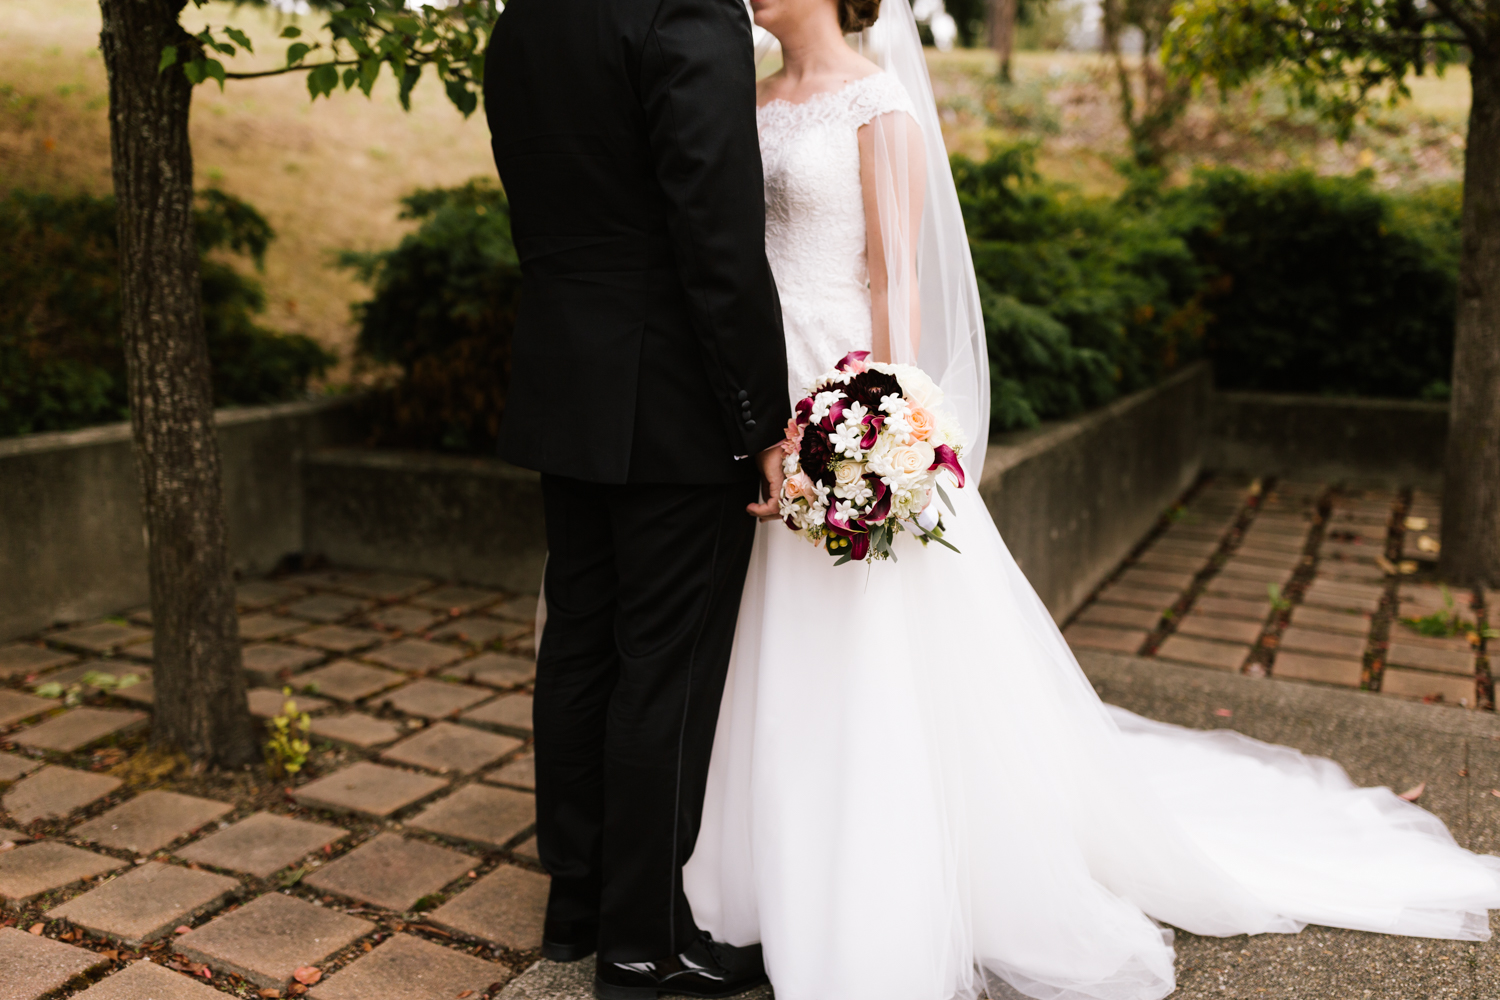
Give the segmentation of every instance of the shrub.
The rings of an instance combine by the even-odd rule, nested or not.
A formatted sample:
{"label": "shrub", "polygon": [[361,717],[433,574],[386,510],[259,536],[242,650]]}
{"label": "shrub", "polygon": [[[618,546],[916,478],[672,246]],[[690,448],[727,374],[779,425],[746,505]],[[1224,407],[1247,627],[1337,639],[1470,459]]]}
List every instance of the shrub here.
{"label": "shrub", "polygon": [[[16,191],[0,204],[0,240],[8,249],[0,271],[0,436],[69,429],[128,418],[124,357],[120,340],[115,212],[113,199],[83,195],[67,198]],[[309,379],[324,372],[335,359],[312,340],[301,335],[279,335],[256,324],[253,317],[265,308],[261,285],[208,254],[217,250],[247,255],[259,265],[273,233],[263,218],[247,204],[217,191],[199,192],[196,214],[200,249],[205,329],[213,371],[215,398],[219,405],[254,404],[288,399],[304,393]]]}
{"label": "shrub", "polygon": [[422,222],[392,250],[369,253],[343,252],[339,261],[373,287],[373,298],[354,307],[359,328],[357,348],[365,358],[400,366],[401,378],[376,412],[375,443],[456,451],[493,451],[497,440],[509,375],[511,339],[520,289],[520,269],[510,233],[508,203],[498,185],[488,180],[475,180],[457,188],[420,190],[403,199],[402,217]]}
{"label": "shrub", "polygon": [[1033,426],[1041,419],[1067,417],[1148,385],[1197,354],[1206,316],[1200,302],[1207,275],[1180,234],[1192,217],[1192,205],[1174,205],[1167,211],[1143,211],[1133,199],[1086,198],[1041,180],[1033,170],[1033,147],[1022,145],[998,150],[983,164],[955,156],[953,166],[980,284],[992,373],[992,419],[995,430]]}
{"label": "shrub", "polygon": [[1214,317],[1207,334],[1207,353],[1214,360],[1218,385],[1234,388],[1344,395],[1445,399],[1448,393],[1456,303],[1460,189],[1450,184],[1403,196],[1374,191],[1369,177],[1318,177],[1306,172],[1257,176],[1223,168],[1199,172],[1187,187],[1163,196],[1163,205],[1191,204],[1201,220],[1184,234],[1197,257],[1220,278],[1208,303]]}

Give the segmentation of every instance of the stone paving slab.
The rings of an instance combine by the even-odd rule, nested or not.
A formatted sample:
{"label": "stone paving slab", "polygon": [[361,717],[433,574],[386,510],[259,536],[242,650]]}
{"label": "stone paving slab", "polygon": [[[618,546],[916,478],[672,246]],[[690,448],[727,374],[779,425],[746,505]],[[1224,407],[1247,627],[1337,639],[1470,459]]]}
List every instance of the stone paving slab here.
{"label": "stone paving slab", "polygon": [[99,854],[52,841],[39,841],[0,853],[0,898],[8,908],[17,909],[36,896],[125,866],[124,862]]}
{"label": "stone paving slab", "polygon": [[1255,621],[1217,617],[1194,611],[1185,616],[1176,626],[1175,630],[1177,634],[1253,646],[1264,627],[1260,621]]}
{"label": "stone paving slab", "polygon": [[283,671],[293,674],[321,661],[324,657],[323,653],[314,650],[269,643],[247,645],[242,651],[244,669],[253,683],[262,686],[276,686],[279,682]]}
{"label": "stone paving slab", "polygon": [[150,854],[220,818],[234,809],[232,804],[163,790],[150,790],[73,828],[71,837],[115,849],[131,851],[139,855]]}
{"label": "stone paving slab", "polygon": [[1133,586],[1116,583],[1105,588],[1097,598],[1099,602],[1139,607],[1160,612],[1172,606],[1180,595],[1179,591],[1154,587]]}
{"label": "stone paving slab", "polygon": [[1392,641],[1389,646],[1386,662],[1393,665],[1418,668],[1473,677],[1475,670],[1474,653],[1468,650],[1462,651],[1429,647],[1404,641]]}
{"label": "stone paving slab", "polygon": [[422,898],[438,891],[473,867],[478,859],[454,850],[390,833],[382,833],[304,879],[304,883],[316,889],[399,912],[409,910]]}
{"label": "stone paving slab", "polygon": [[539,599],[536,595],[520,595],[504,602],[491,610],[491,614],[506,619],[527,624],[534,624],[537,614]]}
{"label": "stone paving slab", "polygon": [[56,765],[48,765],[13,784],[4,794],[0,802],[12,820],[24,826],[43,818],[61,818],[111,793],[122,784],[121,780],[110,776],[79,771]]}
{"label": "stone paving slab", "polygon": [[1371,620],[1367,615],[1340,611],[1332,611],[1305,605],[1299,605],[1291,611],[1291,624],[1361,636],[1367,635],[1371,625]]}
{"label": "stone paving slab", "polygon": [[1205,586],[1205,592],[1210,595],[1238,598],[1244,600],[1269,599],[1269,588],[1274,582],[1220,574],[1211,578]]}
{"label": "stone paving slab", "polygon": [[442,620],[443,616],[430,610],[403,605],[394,605],[376,609],[366,616],[366,621],[377,626],[402,632],[420,632]]}
{"label": "stone paving slab", "polygon": [[1314,655],[1300,652],[1285,651],[1277,653],[1272,669],[1272,675],[1278,678],[1319,682],[1358,689],[1362,680],[1363,664],[1361,659]]}
{"label": "stone paving slab", "polygon": [[1268,597],[1258,600],[1249,600],[1241,598],[1205,595],[1199,597],[1192,606],[1192,612],[1221,617],[1241,619],[1258,623],[1263,623],[1269,614],[1271,607]]}
{"label": "stone paving slab", "polygon": [[107,959],[97,953],[9,927],[0,928],[0,996],[8,1000],[34,1000],[58,990],[75,977],[106,963]]}
{"label": "stone paving slab", "polygon": [[0,728],[9,726],[61,706],[62,701],[42,698],[5,688],[0,688]]}
{"label": "stone paving slab", "polygon": [[1195,573],[1205,564],[1205,558],[1197,555],[1185,555],[1168,551],[1148,550],[1136,559],[1135,565],[1146,569]]}
{"label": "stone paving slab", "polygon": [[467,708],[492,696],[493,692],[484,688],[429,679],[418,680],[383,695],[380,701],[404,713],[430,719],[444,718]]}
{"label": "stone paving slab", "polygon": [[383,647],[365,655],[366,660],[399,670],[413,672],[423,672],[446,666],[461,658],[462,653],[452,647],[419,639],[404,639],[389,646]]}
{"label": "stone paving slab", "polygon": [[1342,582],[1353,582],[1377,584],[1384,582],[1385,572],[1378,567],[1339,561],[1325,561],[1320,562],[1318,573],[1320,579]]}
{"label": "stone paving slab", "polygon": [[1278,647],[1285,650],[1359,660],[1364,655],[1367,640],[1362,636],[1326,631],[1298,624],[1294,624],[1285,629],[1279,640]]}
{"label": "stone paving slab", "polygon": [[285,603],[302,596],[307,592],[303,588],[279,582],[257,580],[239,584],[236,589],[236,601],[238,606],[247,609],[257,609]]}
{"label": "stone paving slab", "polygon": [[1178,591],[1185,589],[1193,582],[1195,573],[1165,571],[1143,568],[1128,569],[1119,576],[1118,583],[1127,586],[1139,586]]}
{"label": "stone paving slab", "polygon": [[339,828],[259,811],[227,828],[214,833],[176,852],[178,856],[190,861],[265,878],[325,846],[348,836],[348,831]]}
{"label": "stone paving slab", "polygon": [[505,641],[524,634],[529,630],[529,625],[483,616],[472,616],[454,620],[431,632],[431,638],[440,640],[464,642],[472,646],[485,646],[498,640]]}
{"label": "stone paving slab", "polygon": [[140,960],[109,976],[83,992],[76,995],[75,1000],[223,1000],[225,994],[207,985],[147,960]]}
{"label": "stone paving slab", "polygon": [[348,812],[382,819],[446,787],[446,780],[362,761],[296,789],[292,797],[301,804],[337,812]]}
{"label": "stone paving slab", "polygon": [[0,753],[0,782],[11,782],[42,766],[42,761],[18,755],[6,753]]}
{"label": "stone paving slab", "polygon": [[0,678],[31,675],[71,662],[75,659],[74,655],[27,643],[18,643],[0,646]]}
{"label": "stone paving slab", "polygon": [[1148,633],[1144,630],[1128,630],[1120,628],[1099,626],[1083,623],[1075,623],[1064,630],[1064,636],[1071,648],[1096,648],[1131,653],[1137,652],[1147,639]]}
{"label": "stone paving slab", "polygon": [[1378,609],[1380,604],[1380,596],[1361,596],[1330,589],[1326,581],[1316,580],[1308,588],[1303,597],[1303,604],[1334,611],[1374,614]]}
{"label": "stone paving slab", "polygon": [[1219,550],[1220,542],[1215,539],[1174,538],[1163,536],[1152,543],[1147,551],[1199,557],[1201,564]]}
{"label": "stone paving slab", "polygon": [[274,639],[289,635],[307,628],[307,623],[301,619],[271,614],[258,613],[241,616],[239,620],[239,634],[242,641],[250,641]]}
{"label": "stone paving slab", "polygon": [[475,784],[470,784],[439,800],[408,822],[409,826],[487,848],[499,849],[535,823],[535,797],[521,792]]}
{"label": "stone paving slab", "polygon": [[1249,646],[1225,643],[1172,634],[1163,642],[1158,652],[1161,658],[1232,671],[1238,671],[1251,651]]}
{"label": "stone paving slab", "polygon": [[222,904],[225,899],[239,888],[239,882],[234,878],[152,861],[132,869],[100,886],[47,911],[48,919],[64,919],[86,930],[134,946],[159,938]]}
{"label": "stone paving slab", "polygon": [[[251,714],[261,719],[269,719],[281,714],[288,697],[278,688],[265,687],[252,689],[246,693]],[[328,707],[333,703],[326,700],[308,695],[294,693],[290,699],[298,712],[312,714]]]}
{"label": "stone paving slab", "polygon": [[532,682],[535,678],[536,670],[535,661],[496,653],[483,653],[478,656],[451,667],[443,673],[443,677],[499,688],[509,688]]}
{"label": "stone paving slab", "polygon": [[1161,617],[1160,613],[1153,610],[1117,605],[1092,603],[1078,617],[1078,622],[1091,625],[1131,628],[1148,631],[1155,628]]}
{"label": "stone paving slab", "polygon": [[1474,655],[1476,651],[1466,637],[1423,636],[1410,627],[1399,622],[1393,622],[1389,635],[1390,642],[1435,649],[1441,649]]}
{"label": "stone paving slab", "polygon": [[296,968],[316,964],[377,928],[371,923],[273,891],[176,939],[176,951],[215,969],[238,974],[258,987],[276,989],[286,986]]}
{"label": "stone paving slab", "polygon": [[520,787],[531,791],[535,791],[535,755],[529,751],[483,776],[483,780],[490,783]]}
{"label": "stone paving slab", "polygon": [[438,926],[517,950],[527,950],[540,947],[544,914],[549,884],[546,876],[508,865],[502,865],[429,915],[429,921]]}
{"label": "stone paving slab", "polygon": [[463,614],[492,603],[502,596],[497,592],[478,588],[459,586],[442,586],[413,598],[411,603],[438,611]]}
{"label": "stone paving slab", "polygon": [[343,701],[356,701],[377,693],[405,681],[405,676],[399,673],[346,660],[339,660],[330,664],[306,672],[296,678],[296,686]]}
{"label": "stone paving slab", "polygon": [[345,573],[345,579],[337,587],[351,594],[383,601],[403,600],[420,591],[432,586],[433,580],[420,576],[387,572]]}
{"label": "stone paving slab", "polygon": [[1234,557],[1226,561],[1220,568],[1219,574],[1264,583],[1282,583],[1290,576],[1293,567],[1271,566]]}
{"label": "stone paving slab", "polygon": [[319,737],[365,749],[376,747],[396,740],[401,735],[401,729],[393,723],[357,712],[353,712],[342,715],[317,717],[312,720],[312,733]]}
{"label": "stone paving slab", "polygon": [[1241,541],[1241,547],[1263,552],[1270,551],[1287,553],[1299,557],[1305,549],[1305,532],[1285,533],[1272,530],[1257,530],[1253,525],[1245,534]]}
{"label": "stone paving slab", "polygon": [[460,717],[462,721],[505,729],[529,735],[533,728],[533,696],[525,693],[505,694],[491,701],[464,712]]}
{"label": "stone paving slab", "polygon": [[1475,684],[1472,678],[1387,667],[1382,674],[1380,694],[1390,696],[1426,700],[1441,696],[1442,701],[1454,705],[1474,705]]}
{"label": "stone paving slab", "polygon": [[367,611],[373,606],[373,602],[337,594],[319,593],[300,599],[286,606],[286,612],[299,618],[315,622],[332,623],[358,613]]}
{"label": "stone paving slab", "polygon": [[370,629],[335,625],[324,625],[296,635],[292,640],[300,644],[335,653],[346,654],[369,648],[379,644],[384,638],[380,633]]}
{"label": "stone paving slab", "polygon": [[111,736],[122,734],[145,725],[149,717],[143,712],[135,710],[96,708],[89,706],[79,706],[12,735],[10,739],[19,745],[63,752],[74,751]]}
{"label": "stone paving slab", "polygon": [[512,849],[511,854],[540,864],[541,862],[537,845],[537,839],[534,834]]}
{"label": "stone paving slab", "polygon": [[513,975],[506,966],[488,962],[407,934],[396,934],[378,946],[374,950],[315,986],[309,993],[311,1000],[384,1000],[389,997],[404,1000],[451,1000],[456,997],[481,996],[492,985],[507,981]]}
{"label": "stone paving slab", "polygon": [[70,648],[92,653],[107,653],[120,646],[149,639],[152,632],[134,626],[106,622],[69,629],[46,637],[50,642]]}
{"label": "stone paving slab", "polygon": [[382,753],[381,758],[442,773],[470,774],[488,766],[521,746],[521,740],[443,721],[432,724]]}

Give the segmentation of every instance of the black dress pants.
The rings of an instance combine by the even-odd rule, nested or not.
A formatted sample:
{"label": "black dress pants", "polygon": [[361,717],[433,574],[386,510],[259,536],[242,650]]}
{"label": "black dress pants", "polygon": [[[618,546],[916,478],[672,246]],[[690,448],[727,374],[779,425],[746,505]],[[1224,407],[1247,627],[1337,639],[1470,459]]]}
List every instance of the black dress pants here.
{"label": "black dress pants", "polygon": [[756,482],[709,485],[603,485],[544,474],[542,482],[549,553],[545,579],[547,619],[539,644],[534,706],[539,854],[552,879],[547,918],[565,927],[598,923],[598,959],[608,962],[658,961],[680,953],[699,934],[682,888],[681,869],[693,850],[700,824],[709,760],[756,522],[744,507],[757,499]]}

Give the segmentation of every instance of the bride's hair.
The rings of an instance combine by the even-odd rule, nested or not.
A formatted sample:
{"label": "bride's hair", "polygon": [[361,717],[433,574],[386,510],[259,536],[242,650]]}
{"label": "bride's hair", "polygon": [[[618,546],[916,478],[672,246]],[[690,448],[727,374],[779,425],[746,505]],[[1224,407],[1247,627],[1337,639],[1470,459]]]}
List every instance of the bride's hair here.
{"label": "bride's hair", "polygon": [[856,33],[872,26],[879,17],[881,0],[838,0],[838,9],[840,28],[846,34]]}

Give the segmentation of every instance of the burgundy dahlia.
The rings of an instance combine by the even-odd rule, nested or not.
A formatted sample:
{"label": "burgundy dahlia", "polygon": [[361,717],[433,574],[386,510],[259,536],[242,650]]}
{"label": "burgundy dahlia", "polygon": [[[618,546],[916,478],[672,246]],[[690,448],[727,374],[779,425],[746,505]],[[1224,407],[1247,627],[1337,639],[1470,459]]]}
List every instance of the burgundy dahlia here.
{"label": "burgundy dahlia", "polygon": [[903,396],[899,382],[895,376],[874,370],[868,370],[853,377],[842,390],[849,399],[860,402],[869,412],[878,412],[882,397],[889,395]]}
{"label": "burgundy dahlia", "polygon": [[[827,432],[815,425],[808,425],[803,436],[799,456],[802,470],[814,483],[827,474],[833,457],[832,448],[828,441]],[[830,477],[827,485],[833,484]]]}

